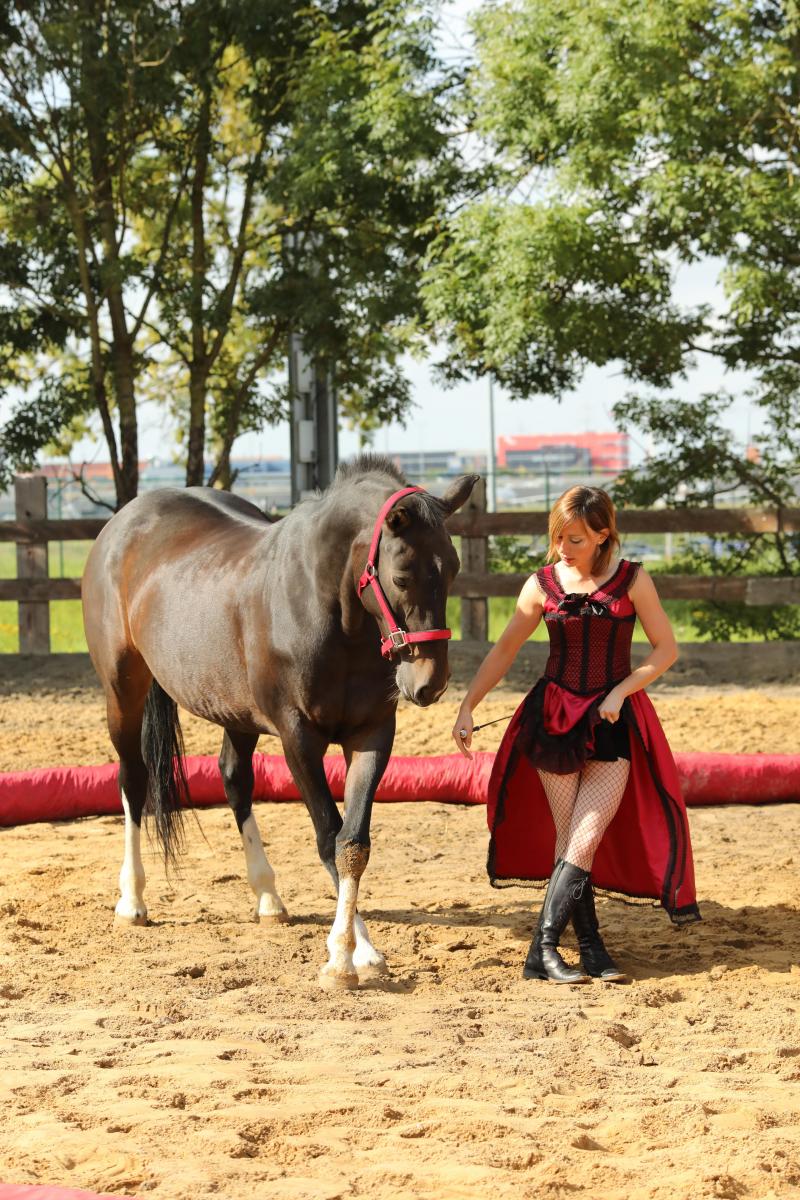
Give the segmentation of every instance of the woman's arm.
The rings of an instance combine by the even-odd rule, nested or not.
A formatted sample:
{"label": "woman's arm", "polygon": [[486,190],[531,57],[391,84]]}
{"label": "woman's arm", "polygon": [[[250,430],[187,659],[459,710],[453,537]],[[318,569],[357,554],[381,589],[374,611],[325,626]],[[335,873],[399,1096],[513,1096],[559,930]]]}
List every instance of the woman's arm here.
{"label": "woman's arm", "polygon": [[[461,752],[470,757],[469,748],[471,744],[473,727],[472,712],[486,695],[507,673],[522,645],[530,637],[542,618],[544,598],[534,574],[527,580],[518,598],[515,611],[498,641],[487,654],[469,685],[453,728],[453,737]],[[460,737],[460,730],[466,730],[466,738]]]}
{"label": "woman's arm", "polygon": [[641,566],[636,578],[628,593],[647,637],[653,649],[650,655],[623,680],[612,689],[599,706],[600,715],[610,721],[617,721],[623,701],[626,697],[647,686],[671,667],[678,657],[676,640],[668,617],[662,606],[653,580]]}

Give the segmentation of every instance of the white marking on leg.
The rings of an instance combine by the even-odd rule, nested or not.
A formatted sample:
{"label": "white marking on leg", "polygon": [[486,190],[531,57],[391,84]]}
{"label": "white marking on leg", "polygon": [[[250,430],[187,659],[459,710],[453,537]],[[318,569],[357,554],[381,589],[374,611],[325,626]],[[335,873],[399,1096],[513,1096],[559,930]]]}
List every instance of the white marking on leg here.
{"label": "white marking on leg", "polygon": [[146,924],[147,919],[147,911],[144,900],[145,876],[140,847],[141,831],[139,826],[133,821],[126,796],[122,791],[122,802],[125,814],[125,837],[124,858],[119,877],[120,897],[115,909],[115,915],[125,922]]}
{"label": "white marking on leg", "polygon": [[330,958],[321,971],[321,981],[335,986],[356,987],[358,980],[357,972],[353,959],[353,952],[356,946],[355,923],[358,888],[358,880],[351,875],[340,880],[336,915],[327,940]]}
{"label": "white marking on leg", "polygon": [[369,968],[383,969],[386,965],[385,958],[381,952],[377,950],[371,942],[367,929],[362,917],[356,912],[354,923],[356,945],[353,954],[353,963],[358,970]]}
{"label": "white marking on leg", "polygon": [[276,889],[275,882],[275,874],[266,856],[254,815],[251,813],[243,824],[241,834],[246,862],[248,881],[257,899],[255,918],[269,920],[281,920],[287,917],[287,911]]}

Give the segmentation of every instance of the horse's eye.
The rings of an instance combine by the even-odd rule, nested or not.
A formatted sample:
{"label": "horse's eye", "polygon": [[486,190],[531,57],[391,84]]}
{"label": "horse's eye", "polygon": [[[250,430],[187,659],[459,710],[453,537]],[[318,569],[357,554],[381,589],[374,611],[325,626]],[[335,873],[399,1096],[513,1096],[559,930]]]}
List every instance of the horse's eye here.
{"label": "horse's eye", "polygon": [[404,577],[393,576],[393,582],[398,588],[402,589],[406,589],[409,584],[408,578]]}

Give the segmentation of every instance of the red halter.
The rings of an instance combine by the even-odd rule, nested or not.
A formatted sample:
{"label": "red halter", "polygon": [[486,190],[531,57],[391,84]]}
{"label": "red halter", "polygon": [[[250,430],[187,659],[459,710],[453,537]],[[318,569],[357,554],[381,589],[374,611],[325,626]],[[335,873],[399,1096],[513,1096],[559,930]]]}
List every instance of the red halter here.
{"label": "red halter", "polygon": [[398,500],[409,494],[423,492],[422,488],[414,486],[402,489],[392,494],[383,505],[376,520],[366,565],[357,585],[357,591],[359,598],[366,587],[371,586],[388,627],[388,637],[382,638],[381,647],[382,656],[388,659],[409,644],[417,642],[451,639],[451,629],[430,630],[415,632],[407,632],[399,627],[378,579],[376,564],[383,523],[388,513]]}

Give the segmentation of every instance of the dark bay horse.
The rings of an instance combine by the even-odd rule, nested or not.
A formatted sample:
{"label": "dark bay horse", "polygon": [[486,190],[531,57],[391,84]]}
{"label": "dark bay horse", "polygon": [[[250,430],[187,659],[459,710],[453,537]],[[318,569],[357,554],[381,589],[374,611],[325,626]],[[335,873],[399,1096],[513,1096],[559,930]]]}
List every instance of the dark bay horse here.
{"label": "dark bay horse", "polygon": [[[119,782],[125,814],[125,847],[116,920],[147,924],[139,830],[147,803],[167,859],[181,846],[180,815],[187,798],[177,704],[224,729],[219,763],[225,792],[242,836],[249,882],[257,898],[256,917],[265,921],[288,920],[252,811],[252,756],[261,733],[279,736],[289,768],[313,820],[319,854],[339,892],[322,980],[333,986],[356,986],[359,974],[384,965],[356,909],[359,881],[368,861],[371,806],[392,749],[398,692],[422,707],[437,701],[448,685],[445,598],[460,564],[443,522],[466,501],[478,476],[460,476],[441,499],[419,491],[399,497],[376,529],[376,521],[390,498],[407,485],[389,460],[366,456],[340,469],[331,488],[275,524],[241,497],[205,488],[165,489],[143,494],[117,513],[99,535],[87,561],[82,588],[86,641],[106,696],[109,733],[120,760]],[[394,649],[376,588],[363,586],[371,539],[381,533],[375,575],[400,627],[432,638]],[[347,765],[344,820],[331,796],[322,759],[330,742],[342,745]]]}

